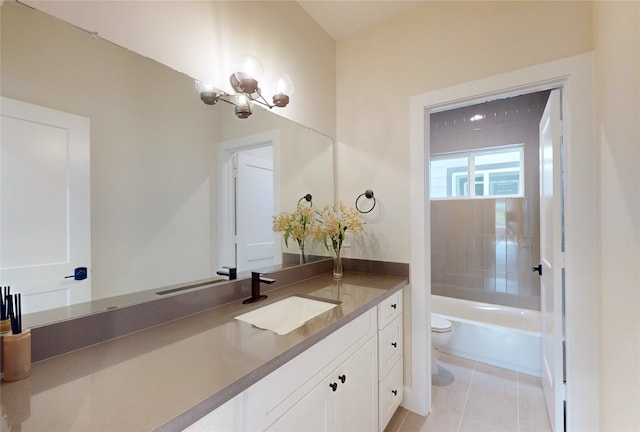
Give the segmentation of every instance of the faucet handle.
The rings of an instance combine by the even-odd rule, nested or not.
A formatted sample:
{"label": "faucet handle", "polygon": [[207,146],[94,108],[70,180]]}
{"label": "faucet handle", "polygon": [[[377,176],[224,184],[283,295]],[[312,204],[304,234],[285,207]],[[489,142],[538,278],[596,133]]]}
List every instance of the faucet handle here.
{"label": "faucet handle", "polygon": [[223,266],[222,268],[228,270],[226,271],[219,271],[215,272],[219,275],[224,276],[229,276],[229,280],[235,280],[237,277],[237,269],[234,267]]}
{"label": "faucet handle", "polygon": [[276,282],[276,279],[269,278],[263,277],[261,276],[269,273],[253,272],[252,273],[252,279],[257,280],[264,283],[269,284]]}

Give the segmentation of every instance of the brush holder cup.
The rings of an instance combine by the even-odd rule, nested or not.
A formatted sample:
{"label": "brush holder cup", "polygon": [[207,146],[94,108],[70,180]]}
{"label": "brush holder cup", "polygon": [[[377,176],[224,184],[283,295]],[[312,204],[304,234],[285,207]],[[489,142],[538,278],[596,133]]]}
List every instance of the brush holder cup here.
{"label": "brush holder cup", "polygon": [[4,334],[2,337],[2,351],[3,381],[17,381],[28,377],[31,373],[31,334],[29,329],[18,334]]}
{"label": "brush holder cup", "polygon": [[3,333],[11,331],[11,323],[10,319],[5,319],[7,320],[0,320],[0,334]]}

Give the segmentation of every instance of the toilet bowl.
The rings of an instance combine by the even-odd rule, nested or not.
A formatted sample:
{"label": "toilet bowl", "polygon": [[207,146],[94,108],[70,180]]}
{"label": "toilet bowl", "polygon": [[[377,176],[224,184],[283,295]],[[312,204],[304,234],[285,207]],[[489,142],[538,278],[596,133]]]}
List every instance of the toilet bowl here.
{"label": "toilet bowl", "polygon": [[431,317],[431,337],[432,341],[431,358],[431,371],[432,375],[437,374],[438,372],[436,357],[436,348],[448,343],[451,338],[453,330],[452,322],[438,315],[432,314]]}

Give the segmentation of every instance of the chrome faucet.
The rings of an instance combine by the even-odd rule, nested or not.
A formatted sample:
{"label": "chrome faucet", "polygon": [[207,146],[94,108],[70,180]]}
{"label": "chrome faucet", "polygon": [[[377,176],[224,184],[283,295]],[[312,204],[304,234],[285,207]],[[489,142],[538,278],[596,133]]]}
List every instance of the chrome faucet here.
{"label": "chrome faucet", "polygon": [[275,282],[275,279],[267,278],[262,277],[263,273],[256,272],[252,272],[251,283],[251,297],[244,300],[242,304],[247,304],[256,302],[267,298],[267,295],[261,295],[260,292],[261,283],[271,284]]}

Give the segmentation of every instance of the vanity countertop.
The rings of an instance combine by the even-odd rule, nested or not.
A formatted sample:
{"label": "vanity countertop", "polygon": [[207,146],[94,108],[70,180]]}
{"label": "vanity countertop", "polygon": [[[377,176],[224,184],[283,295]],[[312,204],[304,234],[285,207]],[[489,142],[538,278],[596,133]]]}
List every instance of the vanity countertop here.
{"label": "vanity countertop", "polygon": [[[30,378],[15,382],[2,382],[0,396],[2,409],[1,430],[41,431],[46,430],[81,431],[107,430],[130,431],[157,430],[180,430],[243,391],[268,374],[409,283],[406,278],[347,272],[338,284],[329,273],[269,292],[268,300],[249,305],[238,301],[136,333],[34,364]],[[302,294],[342,301],[337,307],[314,318],[290,333],[280,336],[268,330],[260,330],[233,317],[293,294]]]}

